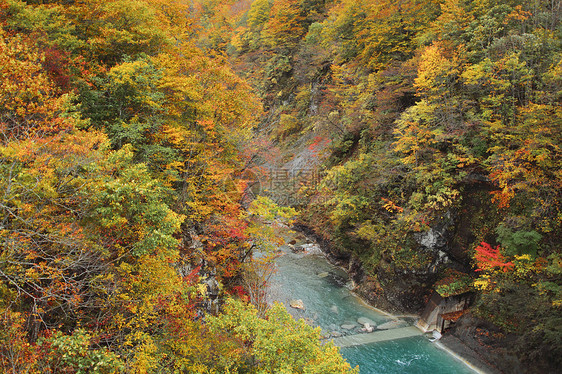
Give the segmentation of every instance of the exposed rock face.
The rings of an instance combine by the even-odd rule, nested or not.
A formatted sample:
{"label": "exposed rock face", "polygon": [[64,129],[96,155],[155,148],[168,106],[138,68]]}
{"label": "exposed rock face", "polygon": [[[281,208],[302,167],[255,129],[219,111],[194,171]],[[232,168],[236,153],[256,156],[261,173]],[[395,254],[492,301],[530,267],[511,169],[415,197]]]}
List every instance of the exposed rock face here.
{"label": "exposed rock face", "polygon": [[199,237],[193,228],[188,229],[189,239],[192,242],[188,246],[189,249],[198,249],[203,248],[203,244],[200,239]]}
{"label": "exposed rock face", "polygon": [[207,287],[207,294],[208,294],[210,298],[214,298],[218,297],[220,291],[220,287],[219,283],[216,279],[215,277],[210,277],[204,281]]}
{"label": "exposed rock face", "polygon": [[448,336],[459,339],[465,346],[476,353],[479,359],[486,363],[494,369],[491,373],[511,373],[515,374],[526,373],[552,373],[557,372],[555,368],[547,368],[536,366],[535,363],[529,367],[524,367],[516,357],[512,349],[515,336],[505,335],[496,327],[491,324],[474,317],[470,314],[466,314],[460,318],[444,336],[441,340],[445,345],[451,340]]}
{"label": "exposed rock face", "polygon": [[429,250],[434,251],[444,248],[446,246],[447,242],[445,238],[445,232],[441,229],[435,228],[431,228],[426,232],[418,233],[414,234],[414,237],[419,244]]}
{"label": "exposed rock face", "polygon": [[390,264],[380,266],[376,277],[365,277],[363,281],[358,284],[356,291],[363,297],[372,304],[380,308],[393,313],[412,313],[419,314],[425,307],[427,301],[432,292],[431,287],[438,276],[434,273],[428,272],[421,274],[416,274],[412,272],[400,273],[396,273],[395,268]]}
{"label": "exposed rock face", "polygon": [[354,282],[358,283],[363,280],[363,279],[365,275],[361,261],[354,256],[351,256],[347,268],[348,275],[349,273],[351,277]]}
{"label": "exposed rock face", "polygon": [[205,280],[204,283],[207,287],[207,297],[204,302],[206,306],[207,311],[213,314],[217,314],[219,312],[220,304],[219,293],[220,295],[220,285],[214,276],[211,276]]}
{"label": "exposed rock face", "polygon": [[421,248],[432,253],[434,260],[428,270],[429,272],[434,273],[438,270],[439,265],[449,262],[449,258],[448,254],[450,251],[449,244],[451,235],[450,228],[452,228],[454,224],[453,215],[450,210],[441,217],[441,220],[427,231],[413,234],[414,238]]}
{"label": "exposed rock face", "polygon": [[[315,239],[330,262],[346,269],[355,286],[355,291],[373,305],[394,313],[421,313],[425,306],[426,302],[432,292],[430,288],[436,279],[435,273],[429,271],[423,274],[397,274],[392,266],[384,266],[379,269],[378,280],[366,276],[361,261],[353,255],[339,250],[327,240],[306,226],[296,224],[295,229],[303,232],[309,237]],[[384,286],[380,284],[384,281]]]}
{"label": "exposed rock face", "polygon": [[420,245],[428,250],[435,252],[446,248],[450,234],[449,229],[454,223],[451,211],[447,211],[436,224],[427,231],[414,234],[414,238]]}

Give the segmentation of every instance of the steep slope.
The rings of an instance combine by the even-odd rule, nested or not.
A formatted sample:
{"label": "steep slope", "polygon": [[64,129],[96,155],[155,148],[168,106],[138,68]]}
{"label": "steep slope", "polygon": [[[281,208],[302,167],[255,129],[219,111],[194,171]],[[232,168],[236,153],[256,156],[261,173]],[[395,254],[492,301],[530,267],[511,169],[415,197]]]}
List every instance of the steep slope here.
{"label": "steep slope", "polygon": [[254,1],[229,27],[230,41],[208,48],[228,53],[237,72],[248,78],[264,101],[266,111],[260,133],[280,149],[275,171],[300,163],[308,147],[317,148],[323,166],[313,171],[322,178],[290,192],[302,212],[302,223],[327,240],[336,256],[347,260],[357,272],[360,289],[376,304],[419,313],[434,290],[444,295],[471,290],[476,297],[471,313],[499,327],[485,343],[511,346],[530,372],[553,369],[560,363],[561,279],[561,130],[561,11],[559,2],[425,0],[396,2],[384,1]]}

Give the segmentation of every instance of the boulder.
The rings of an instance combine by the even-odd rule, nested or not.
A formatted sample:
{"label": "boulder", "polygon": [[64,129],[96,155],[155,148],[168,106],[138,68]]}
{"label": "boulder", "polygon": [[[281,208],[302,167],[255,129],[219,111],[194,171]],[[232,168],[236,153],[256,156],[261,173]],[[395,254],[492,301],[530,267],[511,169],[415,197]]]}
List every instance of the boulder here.
{"label": "boulder", "polygon": [[342,324],[340,327],[345,330],[351,330],[358,326],[357,325],[353,323],[344,323],[346,324]]}
{"label": "boulder", "polygon": [[374,326],[372,326],[368,323],[365,323],[363,329],[362,327],[361,331],[368,332],[368,333],[373,332],[374,328]]}
{"label": "boulder", "polygon": [[370,319],[365,317],[361,317],[357,319],[357,322],[362,325],[368,324],[373,327],[377,326],[375,325],[377,324]]}
{"label": "boulder", "polygon": [[302,300],[298,299],[299,300],[291,300],[289,304],[292,308],[299,309],[305,310],[304,309],[304,304]]}
{"label": "boulder", "polygon": [[296,245],[292,246],[290,244],[290,248],[293,253],[297,253],[304,252],[304,247],[300,245]]}
{"label": "boulder", "polygon": [[317,254],[322,253],[321,249],[319,245],[315,243],[308,243],[302,245],[304,251],[308,252],[306,253]]}

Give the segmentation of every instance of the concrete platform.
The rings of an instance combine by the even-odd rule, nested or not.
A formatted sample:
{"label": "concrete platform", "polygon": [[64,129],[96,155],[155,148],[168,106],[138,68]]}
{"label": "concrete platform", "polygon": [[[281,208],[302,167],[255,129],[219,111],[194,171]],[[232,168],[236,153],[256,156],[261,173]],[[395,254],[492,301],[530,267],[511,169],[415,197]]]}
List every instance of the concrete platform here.
{"label": "concrete platform", "polygon": [[378,331],[370,333],[351,335],[332,339],[335,345],[341,347],[346,347],[386,341],[422,335],[422,331],[416,327],[412,326],[407,327]]}

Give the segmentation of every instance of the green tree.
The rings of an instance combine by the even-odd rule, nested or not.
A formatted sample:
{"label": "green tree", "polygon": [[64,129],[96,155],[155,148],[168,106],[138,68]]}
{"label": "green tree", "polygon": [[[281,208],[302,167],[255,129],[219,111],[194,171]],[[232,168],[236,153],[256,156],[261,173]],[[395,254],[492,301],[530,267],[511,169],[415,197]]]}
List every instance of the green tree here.
{"label": "green tree", "polygon": [[258,317],[255,307],[245,305],[239,301],[229,300],[225,306],[225,312],[221,315],[210,320],[211,331],[229,335],[240,341],[243,349],[238,350],[241,360],[247,364],[249,372],[262,373],[352,373],[357,371],[351,369],[349,364],[338,355],[338,349],[331,344],[321,344],[320,339],[320,329],[310,327],[301,319],[297,321],[290,316],[282,305],[276,304],[267,311],[265,318]]}

